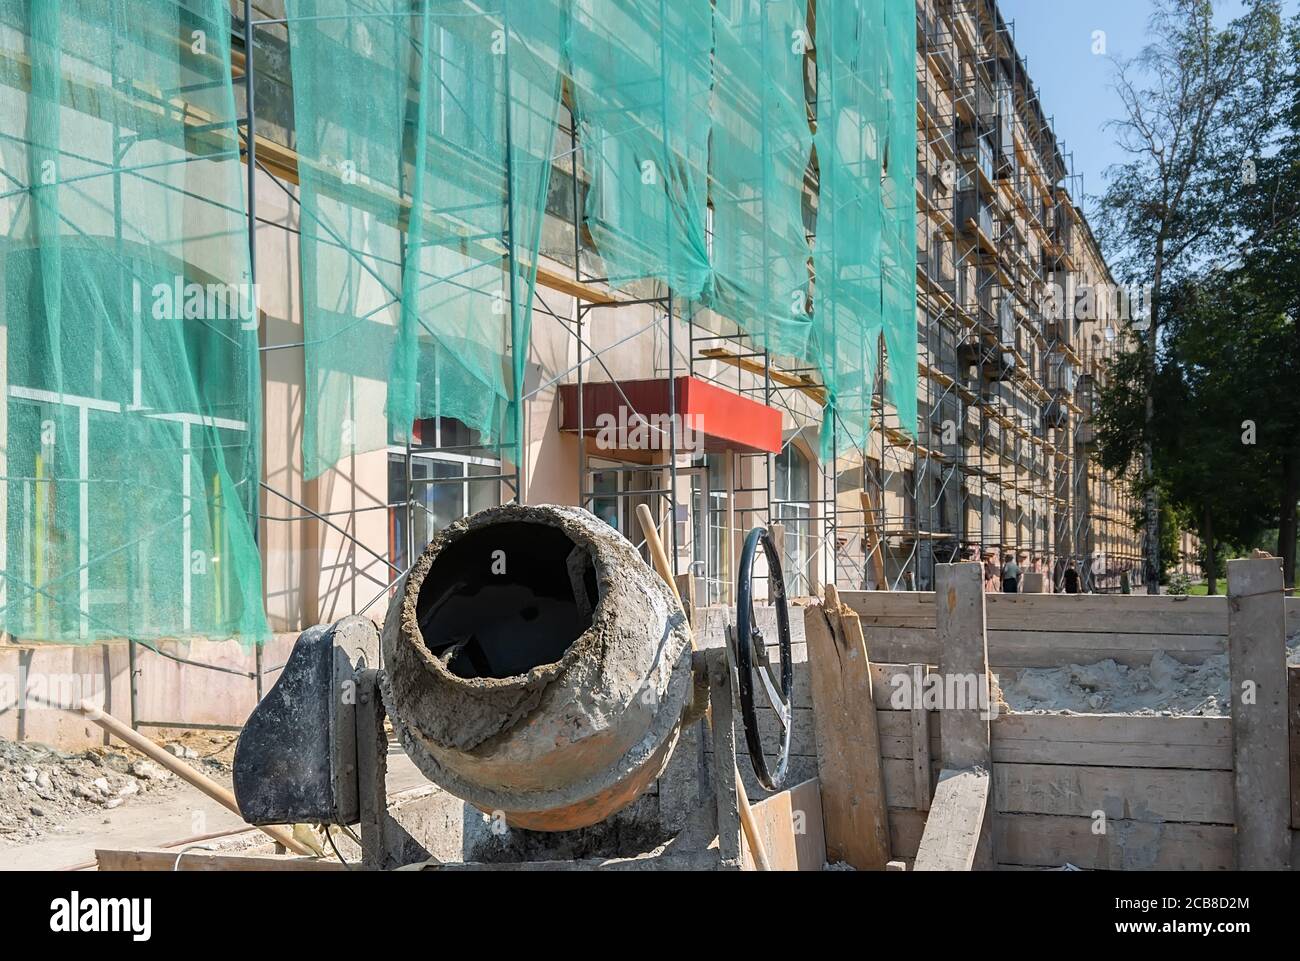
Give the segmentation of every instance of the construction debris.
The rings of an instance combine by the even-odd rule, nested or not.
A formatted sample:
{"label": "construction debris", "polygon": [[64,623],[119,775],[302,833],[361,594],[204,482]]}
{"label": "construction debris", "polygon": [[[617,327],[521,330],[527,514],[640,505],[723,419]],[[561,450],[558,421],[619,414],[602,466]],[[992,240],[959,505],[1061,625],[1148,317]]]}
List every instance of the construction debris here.
{"label": "construction debris", "polygon": [[[173,774],[129,748],[115,746],[71,753],[35,744],[0,740],[0,844],[19,844],[65,830],[68,823],[96,811],[109,811],[126,804],[150,804],[175,797],[181,783]],[[167,744],[166,750],[178,757],[185,757],[211,777],[227,781],[230,774],[230,758],[235,738],[234,734],[200,734],[191,732]]]}

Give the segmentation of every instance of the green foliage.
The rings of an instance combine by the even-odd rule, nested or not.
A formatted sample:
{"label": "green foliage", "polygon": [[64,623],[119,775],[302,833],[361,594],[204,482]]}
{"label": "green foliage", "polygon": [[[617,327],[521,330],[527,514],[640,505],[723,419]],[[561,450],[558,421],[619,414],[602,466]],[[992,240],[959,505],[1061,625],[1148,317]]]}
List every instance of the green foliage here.
{"label": "green foliage", "polygon": [[[1153,472],[1135,485],[1140,495],[1152,486],[1204,543],[1202,566],[1220,571],[1222,554],[1257,544],[1270,527],[1278,528],[1289,579],[1294,577],[1295,506],[1300,494],[1300,405],[1295,401],[1300,368],[1300,133],[1300,16],[1283,28],[1275,2],[1249,3],[1242,19],[1218,34],[1207,24],[1210,4],[1201,0],[1164,0],[1156,19],[1164,24],[1164,38],[1138,60],[1155,85],[1141,91],[1122,70],[1131,118],[1120,127],[1133,160],[1114,171],[1103,205],[1102,230],[1128,279],[1154,280],[1158,336],[1149,336],[1136,352],[1115,359],[1098,394],[1098,451],[1103,468],[1120,473],[1150,448]],[[1162,561],[1174,560],[1167,554],[1170,516],[1162,510]]]}

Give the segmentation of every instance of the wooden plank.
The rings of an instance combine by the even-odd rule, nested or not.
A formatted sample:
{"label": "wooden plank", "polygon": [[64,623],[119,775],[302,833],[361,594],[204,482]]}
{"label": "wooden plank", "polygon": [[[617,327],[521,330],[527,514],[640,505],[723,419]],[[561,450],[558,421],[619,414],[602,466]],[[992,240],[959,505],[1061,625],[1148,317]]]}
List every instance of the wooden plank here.
{"label": "wooden plank", "polygon": [[1000,865],[1060,867],[1067,863],[1089,870],[1138,871],[1153,870],[1190,871],[1231,870],[1235,863],[1233,851],[1233,828],[1225,825],[1166,823],[1109,818],[1099,834],[1097,822],[1090,818],[1024,814],[995,814],[993,825]]}
{"label": "wooden plank", "polygon": [[345,865],[335,860],[291,856],[235,854],[194,850],[187,850],[178,858],[179,852],[174,849],[96,849],[95,856],[99,871],[205,871],[346,871]]}
{"label": "wooden plank", "polygon": [[[753,804],[752,811],[756,828],[763,845],[771,869],[775,871],[793,871],[798,869],[790,794],[785,790]],[[752,853],[748,844],[742,846],[742,865],[747,870],[755,870],[755,865]]]}
{"label": "wooden plank", "polygon": [[[914,756],[912,713],[908,711],[877,711],[877,717],[882,759],[898,759],[911,761]],[[932,766],[940,751],[940,737],[938,727],[932,719],[928,725],[929,749]]]}
{"label": "wooden plank", "polygon": [[[1158,650],[1184,663],[1199,664],[1207,658],[1227,653],[1226,637],[1206,634],[1162,634],[1127,632],[1043,631],[1014,631],[989,629],[988,634],[989,663],[995,672],[1028,667],[1056,667],[1071,664],[1089,664],[1109,658],[1130,667],[1147,665]],[[870,657],[875,661],[902,663],[917,661],[932,663],[938,660],[938,642],[931,627],[908,627],[868,626],[864,628]]]}
{"label": "wooden plank", "polygon": [[[753,813],[773,871],[821,871],[826,861],[825,843],[821,813],[820,786],[816,778],[782,791],[754,804]],[[745,845],[743,856],[746,869],[753,869],[752,854]]]}
{"label": "wooden plank", "polygon": [[926,814],[910,808],[899,808],[891,807],[888,812],[892,853],[895,858],[914,859],[919,849],[925,826]]}
{"label": "wooden plank", "polygon": [[713,781],[719,854],[723,867],[738,868],[741,862],[741,832],[738,785],[734,773],[736,769],[736,744],[733,705],[733,673],[724,650],[708,651],[710,706],[709,721],[712,733]]}
{"label": "wooden plank", "polygon": [[[910,713],[912,732],[912,757],[917,810],[928,811],[931,805],[931,762],[929,713],[925,709],[922,699],[914,696]],[[910,668],[912,680],[912,692],[922,691],[926,669],[923,664],[912,664]]]}
{"label": "wooden plank", "polygon": [[[940,601],[936,606],[936,633],[940,643],[939,661],[940,673],[947,679],[975,675],[984,696],[988,690],[984,595],[981,565],[969,563],[936,566],[936,581]],[[979,704],[944,704],[940,716],[941,757],[944,768],[956,771],[965,768],[979,767],[988,772],[990,764],[989,720]]]}
{"label": "wooden plank", "polygon": [[1290,665],[1288,671],[1289,708],[1288,706],[1290,788],[1291,810],[1291,826],[1293,830],[1300,830],[1300,665]]}
{"label": "wooden plank", "polygon": [[1035,764],[995,764],[993,770],[995,810],[999,813],[1028,813],[1063,815],[1091,818],[1099,811],[1108,819],[1233,824],[1232,772]]}
{"label": "wooden plank", "polygon": [[990,777],[986,770],[967,769],[963,770],[944,770],[940,776],[914,865],[915,871],[971,871],[976,867],[981,838],[985,832],[989,815]]}
{"label": "wooden plank", "polygon": [[[874,701],[878,712],[901,711],[911,711],[911,697],[914,683],[910,664],[906,663],[891,664],[871,662],[871,669]],[[934,669],[927,666],[926,671],[927,676],[933,673]]]}
{"label": "wooden plank", "polygon": [[820,780],[815,778],[803,782],[790,789],[791,807],[795,820],[796,867],[801,871],[822,871],[826,863],[826,854]]}
{"label": "wooden plank", "polygon": [[[990,631],[1023,631],[1068,632],[1072,628],[1079,633],[1179,634],[1227,637],[1227,602],[1225,597],[1180,597],[1135,595],[995,594],[987,595],[987,626]],[[883,592],[843,591],[840,599],[858,613],[865,627],[927,628],[933,625],[934,592]]]}
{"label": "wooden plank", "polygon": [[1072,664],[1092,664],[1109,658],[1127,666],[1147,666],[1157,652],[1163,652],[1182,663],[1200,664],[1210,657],[1227,653],[1226,638],[1218,635],[1169,633],[1162,634],[1121,631],[1015,631],[990,629],[988,636],[989,658],[994,671],[1030,667],[1054,667]]}
{"label": "wooden plank", "polygon": [[857,619],[851,612],[829,611],[821,605],[805,608],[805,631],[815,711],[815,729],[828,861],[844,862],[863,870],[882,870],[890,858],[884,780],[880,756],[869,663]]}
{"label": "wooden plank", "polygon": [[1287,725],[1288,707],[1283,580],[1280,562],[1275,558],[1232,560],[1228,565],[1230,612],[1229,657],[1234,753],[1234,786],[1237,866],[1238,870],[1284,870],[1290,867],[1290,826],[1291,816]]}
{"label": "wooden plank", "polygon": [[988,599],[988,625],[991,630],[1022,630],[1057,631],[1072,625],[1088,632],[1115,632],[1167,634],[1227,635],[1227,603],[1224,597],[1077,594],[989,594]]}
{"label": "wooden plank", "polygon": [[[768,368],[766,372],[773,382],[798,389],[819,404],[824,406],[826,402],[825,389],[806,375],[797,375],[776,369]],[[700,349],[700,357],[712,360],[743,370],[761,377],[765,375],[765,366],[749,358],[739,356],[724,348],[717,347]]]}
{"label": "wooden plank", "polygon": [[991,722],[992,759],[994,764],[1017,763],[1123,767],[1169,768],[1201,770],[1232,770],[1231,720],[1226,717],[1178,717],[1115,715],[1002,715]]}

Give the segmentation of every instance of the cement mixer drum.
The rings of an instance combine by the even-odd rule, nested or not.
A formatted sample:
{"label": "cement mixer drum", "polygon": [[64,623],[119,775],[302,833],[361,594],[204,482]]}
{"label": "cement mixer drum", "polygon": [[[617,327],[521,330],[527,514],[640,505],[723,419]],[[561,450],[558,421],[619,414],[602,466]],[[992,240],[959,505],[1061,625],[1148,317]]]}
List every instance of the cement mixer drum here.
{"label": "cement mixer drum", "polygon": [[486,510],[451,525],[434,538],[398,587],[384,624],[382,688],[387,710],[408,754],[427,778],[486,812],[502,814],[512,826],[537,830],[569,830],[597,823],[632,802],[658,777],[672,752],[692,690],[689,631],[670,591],[629,542],[608,525],[578,507],[509,505]]}

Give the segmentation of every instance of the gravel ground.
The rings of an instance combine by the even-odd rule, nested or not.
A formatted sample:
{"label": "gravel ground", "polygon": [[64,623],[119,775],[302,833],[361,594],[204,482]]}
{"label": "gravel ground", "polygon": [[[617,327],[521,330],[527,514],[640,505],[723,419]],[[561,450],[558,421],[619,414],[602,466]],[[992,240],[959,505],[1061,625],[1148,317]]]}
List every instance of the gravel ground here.
{"label": "gravel ground", "polygon": [[[181,780],[157,763],[126,747],[112,746],[72,754],[34,743],[17,743],[0,739],[0,847],[26,843],[52,833],[59,833],[67,823],[98,811],[107,812],[121,806],[156,803],[176,795]],[[162,744],[164,748],[215,779],[228,784],[235,735],[190,732]]]}

